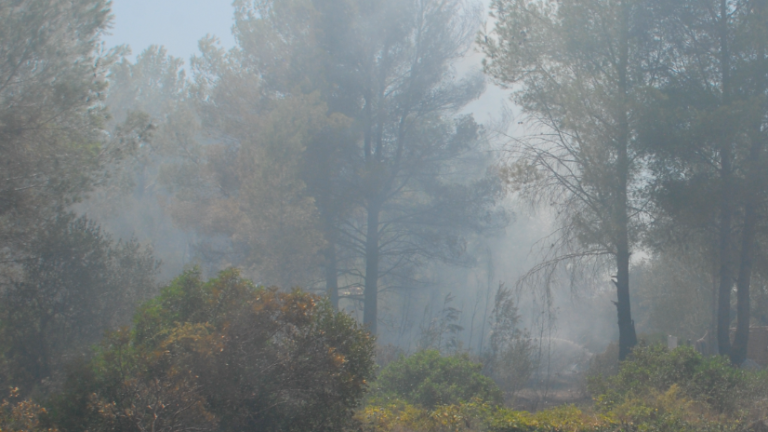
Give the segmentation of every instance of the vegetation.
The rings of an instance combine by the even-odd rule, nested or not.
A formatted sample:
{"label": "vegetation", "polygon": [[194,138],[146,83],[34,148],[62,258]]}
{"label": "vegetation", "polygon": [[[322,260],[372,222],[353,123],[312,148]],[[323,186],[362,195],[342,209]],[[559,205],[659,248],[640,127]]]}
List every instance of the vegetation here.
{"label": "vegetation", "polygon": [[154,277],[160,264],[153,256],[150,249],[142,247],[135,241],[114,241],[93,222],[84,217],[77,218],[71,214],[62,214],[44,222],[37,235],[26,247],[29,255],[19,263],[20,280],[14,281],[0,294],[0,344],[3,350],[0,382],[5,386],[18,386],[28,393],[38,387],[44,392],[50,390],[45,388],[62,382],[66,364],[89,356],[91,346],[99,342],[104,332],[129,323],[136,307],[155,293]]}
{"label": "vegetation", "polygon": [[[505,171],[511,188],[534,203],[552,207],[560,224],[552,246],[544,249],[544,262],[532,270],[540,285],[551,285],[561,263],[573,281],[573,267],[609,269],[615,285],[620,358],[625,358],[637,341],[630,304],[630,254],[639,249],[663,256],[691,246],[698,250],[689,266],[718,281],[716,299],[708,306],[717,311],[710,333],[717,338],[717,349],[737,365],[744,363],[749,333],[753,279],[758,279],[757,262],[765,262],[757,246],[763,239],[765,212],[765,155],[766,86],[765,5],[761,2],[733,0],[693,1],[624,0],[620,1],[570,0],[555,3],[535,0],[495,0],[492,7],[495,18],[494,30],[478,39],[486,55],[485,70],[499,84],[513,89],[513,99],[523,112],[527,132],[510,146],[510,160]],[[731,344],[730,326],[738,328]],[[730,294],[735,287],[735,309]]]}
{"label": "vegetation", "polygon": [[[492,141],[510,131],[505,118],[496,137],[468,112],[486,86],[481,72],[460,73],[481,23],[479,9],[462,0],[234,0],[234,48],[225,51],[211,35],[199,42],[200,53],[187,64],[154,45],[130,61],[128,47],[105,48],[102,40],[112,23],[108,0],[0,0],[0,385],[11,393],[0,405],[0,430],[21,431],[491,431],[755,431],[768,428],[768,375],[747,358],[751,325],[768,325],[768,151],[768,0],[492,0],[493,28],[477,37],[485,73],[510,92],[522,115],[510,143]],[[500,283],[495,295],[494,251],[504,249],[492,237],[508,225],[508,208],[525,201],[554,221],[554,232],[539,243],[542,259],[511,289]],[[617,340],[597,356],[553,324],[566,289],[585,286],[616,308]],[[515,397],[547,370],[559,356],[558,387],[586,377],[592,401],[531,412],[514,410]],[[695,339],[717,356],[703,356],[687,345],[674,350],[643,343],[637,329]],[[470,321],[464,311],[471,281],[477,286]],[[383,368],[376,375],[376,340]],[[602,351],[610,337],[588,348]]]}
{"label": "vegetation", "polygon": [[574,432],[627,430],[632,431],[731,431],[759,428],[759,422],[765,414],[762,396],[768,381],[764,373],[739,371],[730,367],[726,357],[704,358],[690,348],[680,348],[671,352],[659,346],[636,348],[629,359],[622,363],[619,374],[609,377],[594,377],[589,384],[595,405],[578,408],[567,405],[534,413],[513,410],[478,400],[426,408],[401,401],[376,401],[357,414],[365,431],[394,431],[399,430],[434,431],[478,431],[511,432],[564,431]]}
{"label": "vegetation", "polygon": [[154,299],[142,306],[135,318],[133,327],[120,330],[106,337],[93,361],[73,371],[61,393],[52,399],[49,420],[63,431],[104,430],[115,431],[154,430],[228,430],[300,431],[305,430],[336,431],[348,424],[352,410],[356,408],[372,377],[373,365],[373,342],[369,335],[347,315],[333,312],[327,302],[297,290],[289,294],[256,286],[240,278],[236,270],[223,271],[217,278],[203,283],[198,270],[191,270],[178,277]]}
{"label": "vegetation", "polygon": [[428,409],[433,409],[440,405],[450,405],[477,400],[495,404],[500,404],[503,400],[501,392],[492,380],[481,374],[482,364],[471,361],[467,354],[450,356],[442,356],[437,350],[424,350],[407,357],[403,356],[386,366],[379,374],[376,385],[376,396],[384,400],[397,399]]}

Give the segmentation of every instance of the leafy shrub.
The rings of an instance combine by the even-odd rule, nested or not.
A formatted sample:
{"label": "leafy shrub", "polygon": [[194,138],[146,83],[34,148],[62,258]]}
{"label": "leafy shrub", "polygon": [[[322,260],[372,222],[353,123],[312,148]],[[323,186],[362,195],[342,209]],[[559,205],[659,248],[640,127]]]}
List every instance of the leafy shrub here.
{"label": "leafy shrub", "polygon": [[601,392],[595,396],[595,407],[582,410],[573,406],[563,406],[534,413],[511,410],[476,400],[471,402],[425,408],[397,399],[369,406],[357,414],[363,432],[395,432],[408,431],[431,432],[583,432],[643,431],[674,432],[716,432],[758,430],[766,408],[757,404],[751,414],[744,410],[725,409],[728,399],[731,405],[738,404],[747,396],[755,400],[764,400],[766,380],[762,374],[743,373],[730,367],[725,359],[703,358],[689,348],[681,348],[671,352],[659,347],[642,347],[636,349],[632,357],[621,364],[621,368],[614,377],[596,376],[592,381],[592,390]]}
{"label": "leafy shrub", "polygon": [[619,363],[618,359],[619,353],[619,348],[618,343],[614,341],[607,346],[604,352],[595,354],[590,361],[586,376],[589,378],[604,378],[615,375],[619,372]]}
{"label": "leafy shrub", "polygon": [[600,403],[610,408],[630,397],[642,397],[652,392],[661,393],[668,391],[673,385],[677,385],[686,396],[706,403],[718,412],[730,412],[734,410],[741,394],[746,388],[746,378],[743,371],[731,367],[727,359],[723,357],[703,357],[691,347],[681,347],[670,352],[661,345],[646,347],[637,347],[633,352],[630,360],[622,363],[619,373],[612,377],[593,377],[590,381],[590,390],[593,395],[598,395]]}
{"label": "leafy shrub", "polygon": [[136,316],[133,329],[113,333],[104,342],[96,358],[68,379],[64,393],[54,399],[51,418],[63,431],[124,431],[147,430],[193,430],[336,431],[345,427],[364,392],[373,370],[373,343],[371,338],[350,316],[334,312],[328,304],[311,295],[297,290],[291,293],[258,287],[240,278],[236,270],[223,271],[218,278],[203,283],[197,270],[181,275],[155,299],[144,305]]}
{"label": "leafy shrub", "polygon": [[572,432],[614,430],[617,423],[607,416],[601,415],[588,415],[572,405],[567,405],[535,413],[502,409],[495,412],[488,422],[488,431],[493,432],[534,432],[567,431]]}
{"label": "leafy shrub", "polygon": [[487,421],[492,415],[493,409],[489,403],[477,401],[452,405],[445,405],[429,409],[409,404],[401,400],[394,400],[382,405],[369,405],[359,412],[356,417],[363,432],[409,431],[430,432],[470,432],[487,430]]}
{"label": "leafy shrub", "polygon": [[[28,399],[20,400],[18,388],[11,388],[9,399],[4,399],[0,405],[0,431],[9,432],[58,432],[57,429],[46,427],[45,422],[41,420],[46,415],[46,410],[36,403]],[[11,401],[16,400],[16,402]]]}
{"label": "leafy shrub", "polygon": [[358,413],[357,418],[363,432],[398,432],[407,431],[430,432],[606,432],[629,431],[688,432],[719,432],[743,430],[741,422],[724,422],[701,417],[691,406],[691,400],[680,396],[679,388],[673,386],[667,393],[659,394],[652,400],[629,400],[609,412],[597,413],[581,410],[571,404],[533,413],[491,406],[487,403],[473,402],[437,407],[430,410],[398,400],[382,405],[370,405]]}
{"label": "leafy shrub", "polygon": [[424,350],[407,357],[402,356],[382,370],[378,378],[377,385],[379,395],[388,395],[425,408],[432,409],[439,405],[449,405],[476,399],[493,403],[501,403],[503,399],[501,392],[492,380],[481,373],[482,364],[471,361],[467,354],[443,356],[436,350]]}

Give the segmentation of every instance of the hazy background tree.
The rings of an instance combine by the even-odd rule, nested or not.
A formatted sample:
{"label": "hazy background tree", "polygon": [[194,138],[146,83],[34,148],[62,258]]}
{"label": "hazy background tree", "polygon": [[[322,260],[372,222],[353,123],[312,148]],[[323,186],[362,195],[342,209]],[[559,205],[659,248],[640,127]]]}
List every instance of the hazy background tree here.
{"label": "hazy background tree", "polygon": [[352,101],[343,112],[354,120],[360,137],[350,167],[356,187],[358,204],[342,222],[338,244],[358,257],[346,271],[348,279],[363,286],[363,321],[376,333],[379,291],[381,286],[407,286],[414,281],[409,274],[423,260],[436,259],[457,262],[467,258],[464,236],[469,232],[481,230],[504,219],[493,211],[501,190],[491,177],[486,177],[481,161],[482,131],[471,117],[455,117],[460,109],[480,94],[484,84],[479,76],[455,77],[455,62],[468,50],[477,26],[476,11],[457,1],[404,1],[360,3],[339,38],[348,41],[333,53],[336,68],[348,72],[335,76],[342,95]]}
{"label": "hazy background tree", "polygon": [[164,258],[160,277],[167,280],[178,274],[192,259],[190,245],[196,238],[174,225],[166,210],[166,203],[171,197],[160,176],[164,168],[175,163],[179,157],[187,156],[198,128],[189,97],[190,82],[186,77],[183,61],[169,55],[163,47],[149,46],[132,61],[125,55],[110,68],[105,103],[110,113],[109,128],[132,120],[146,130],[140,143],[120,160],[110,163],[104,169],[110,175],[100,181],[83,202],[75,206],[76,211],[98,221],[104,230],[119,238],[136,238],[139,242],[152,243],[156,255]]}
{"label": "hazy background tree", "polygon": [[[193,62],[198,114],[202,132],[193,156],[168,169],[166,179],[175,196],[169,209],[177,223],[211,239],[204,250],[212,262],[249,266],[257,280],[287,286],[294,285],[313,286],[325,276],[325,287],[335,302],[339,286],[368,285],[366,323],[374,322],[378,284],[384,277],[403,287],[425,258],[470,263],[463,236],[493,226],[502,226],[507,219],[494,206],[501,193],[497,177],[487,170],[483,131],[469,116],[452,118],[467,102],[475,98],[483,88],[479,75],[458,81],[451,76],[452,65],[470,45],[478,16],[457,2],[430,2],[362,4],[352,6],[343,25],[336,26],[330,11],[347,3],[327,3],[315,8],[307,2],[255,3],[243,1],[235,4],[238,47],[228,53],[216,47],[213,40],[202,41],[202,56]],[[331,48],[330,37],[343,37],[345,43]]]}
{"label": "hazy background tree", "polygon": [[655,69],[663,66],[665,59],[655,40],[654,28],[659,20],[649,2],[576,0],[561,2],[498,0],[491,6],[497,22],[493,32],[480,41],[486,56],[486,70],[500,84],[513,88],[515,102],[522,108],[530,135],[515,140],[511,148],[511,163],[506,173],[513,187],[525,198],[552,208],[560,225],[549,247],[544,249],[545,263],[536,268],[551,276],[560,262],[578,266],[595,265],[608,258],[614,261],[610,266],[616,288],[619,335],[619,358],[624,359],[637,341],[631,313],[629,275],[631,254],[636,250],[643,222],[641,211],[645,204],[638,192],[645,180],[641,176],[643,161],[635,145],[639,125],[637,111],[642,105],[645,91],[653,82]]}

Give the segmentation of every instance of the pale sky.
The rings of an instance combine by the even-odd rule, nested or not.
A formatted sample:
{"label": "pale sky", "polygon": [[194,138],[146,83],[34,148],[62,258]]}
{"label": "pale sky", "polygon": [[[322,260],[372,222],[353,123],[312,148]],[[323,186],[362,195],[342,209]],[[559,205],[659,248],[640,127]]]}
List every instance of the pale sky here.
{"label": "pale sky", "polygon": [[234,46],[234,39],[231,33],[233,18],[232,0],[113,0],[112,9],[114,17],[112,35],[106,38],[107,46],[126,44],[131,46],[134,56],[153,44],[165,46],[170,54],[188,61],[190,57],[198,52],[197,42],[207,34],[212,34],[219,38],[223,46],[228,48]]}

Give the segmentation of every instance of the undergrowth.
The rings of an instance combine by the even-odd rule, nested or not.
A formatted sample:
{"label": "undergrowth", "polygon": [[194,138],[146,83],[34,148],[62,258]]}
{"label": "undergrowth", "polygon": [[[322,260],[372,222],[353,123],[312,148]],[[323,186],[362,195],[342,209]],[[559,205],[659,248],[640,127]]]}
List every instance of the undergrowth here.
{"label": "undergrowth", "polygon": [[659,346],[636,348],[630,359],[622,363],[617,374],[607,376],[598,374],[589,378],[588,388],[595,403],[585,409],[568,405],[533,413],[512,410],[487,400],[477,399],[452,404],[427,407],[407,402],[403,399],[371,400],[368,406],[358,412],[357,417],[361,430],[369,432],[516,432],[657,431],[661,432],[758,431],[765,425],[761,422],[768,417],[768,379],[765,372],[751,372],[733,368],[722,357],[703,357],[688,346],[671,351]]}

